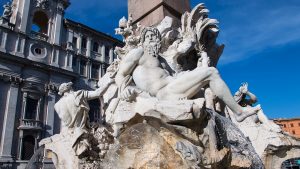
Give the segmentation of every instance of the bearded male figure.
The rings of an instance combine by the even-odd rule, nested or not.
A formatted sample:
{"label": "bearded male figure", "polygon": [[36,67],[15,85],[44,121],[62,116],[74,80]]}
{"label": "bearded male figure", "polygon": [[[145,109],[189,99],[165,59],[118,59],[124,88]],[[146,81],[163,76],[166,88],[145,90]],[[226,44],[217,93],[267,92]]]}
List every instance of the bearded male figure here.
{"label": "bearded male figure", "polygon": [[160,100],[171,100],[190,99],[198,93],[204,85],[209,85],[214,94],[220,99],[223,100],[228,107],[235,112],[236,121],[242,121],[249,116],[257,113],[261,109],[260,106],[252,107],[242,107],[236,103],[229,89],[225,83],[221,78],[216,68],[208,66],[209,59],[206,52],[202,52],[201,61],[199,61],[198,66],[194,70],[180,73],[175,76],[171,76],[167,69],[163,67],[160,61],[161,56],[159,54],[161,36],[159,32],[156,28],[145,28],[141,34],[141,46],[130,51],[123,59],[120,64],[119,70],[116,76],[116,82],[120,89],[123,83],[124,85],[124,80],[129,78],[127,77],[131,75],[136,86],[137,87],[127,86],[122,92],[122,96],[126,98],[133,94],[140,89],[147,92],[152,96],[156,97]]}

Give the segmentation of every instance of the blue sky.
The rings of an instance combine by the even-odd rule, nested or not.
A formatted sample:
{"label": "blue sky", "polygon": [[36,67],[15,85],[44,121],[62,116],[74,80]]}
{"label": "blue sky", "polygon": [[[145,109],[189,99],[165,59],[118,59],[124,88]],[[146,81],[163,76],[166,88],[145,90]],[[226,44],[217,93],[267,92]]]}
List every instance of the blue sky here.
{"label": "blue sky", "polygon": [[[290,117],[300,117],[300,74],[300,0],[257,0],[253,1],[245,0],[190,0],[192,7],[201,2],[204,2],[210,11],[210,17],[220,20],[221,32],[217,41],[226,45],[225,50],[219,63],[218,68],[222,76],[233,92],[236,91],[242,82],[248,82],[250,90],[257,95],[259,102],[267,115],[271,118]],[[123,16],[127,16],[127,0],[71,0],[71,5],[66,12],[66,17],[82,23],[108,34],[114,36],[114,29],[118,24],[118,20]],[[2,5],[7,0],[0,0]]]}

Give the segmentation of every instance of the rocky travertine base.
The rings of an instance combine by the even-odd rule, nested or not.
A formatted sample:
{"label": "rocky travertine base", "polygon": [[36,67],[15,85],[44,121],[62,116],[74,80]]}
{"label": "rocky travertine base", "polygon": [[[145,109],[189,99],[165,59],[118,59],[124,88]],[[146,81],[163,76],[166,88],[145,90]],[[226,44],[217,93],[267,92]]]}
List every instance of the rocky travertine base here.
{"label": "rocky travertine base", "polygon": [[160,168],[164,169],[181,168],[189,168],[185,162],[180,156],[178,152],[174,149],[175,143],[173,144],[167,141],[171,141],[163,137],[163,129],[160,131],[148,124],[139,123],[131,127],[123,133],[120,137],[119,143],[113,148],[106,158],[109,162],[103,167],[105,168],[112,169],[116,168],[123,169],[133,168],[140,169],[152,169]]}
{"label": "rocky travertine base", "polygon": [[[264,168],[262,162],[249,141],[235,125],[227,119],[212,112],[215,119],[219,139],[218,146],[224,153],[221,150],[218,155],[221,156],[219,161],[214,161],[212,166],[208,163],[212,162],[210,152],[204,151],[202,143],[196,133],[184,126],[179,126],[167,124],[156,118],[140,117],[133,118],[126,126],[126,130],[121,133],[117,142],[110,149],[101,167],[108,169],[129,169],[127,168],[136,169],[158,169],[174,169],[172,168],[188,169],[192,168],[199,169],[212,168],[216,169],[223,168],[247,168],[257,169]],[[231,151],[226,151],[228,147]],[[202,125],[198,124],[199,128]]]}
{"label": "rocky travertine base", "polygon": [[216,128],[222,128],[223,130],[223,134],[221,134],[227,136],[221,139],[226,142],[225,138],[226,140],[227,138],[227,143],[230,146],[232,155],[230,164],[231,168],[248,168],[257,169],[264,168],[263,162],[262,161],[256,152],[251,143],[249,139],[244,136],[244,135],[236,125],[235,125],[228,119],[215,113],[214,113],[216,117],[216,123],[218,127]]}

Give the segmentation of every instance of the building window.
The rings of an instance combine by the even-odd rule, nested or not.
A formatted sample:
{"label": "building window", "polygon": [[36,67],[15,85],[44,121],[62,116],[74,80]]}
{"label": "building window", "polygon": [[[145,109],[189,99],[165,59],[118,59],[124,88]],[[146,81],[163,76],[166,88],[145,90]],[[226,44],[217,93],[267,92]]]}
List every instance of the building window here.
{"label": "building window", "polygon": [[283,124],[283,127],[286,128],[286,124]]}
{"label": "building window", "polygon": [[73,37],[72,44],[74,48],[77,48],[77,41],[78,41],[77,37]]}
{"label": "building window", "polygon": [[295,127],[294,126],[292,122],[291,127]]}
{"label": "building window", "polygon": [[94,52],[98,52],[99,50],[99,43],[95,42],[93,44],[93,50]]}
{"label": "building window", "polygon": [[106,46],[105,49],[105,56],[108,57],[109,56],[109,52],[110,48]]}
{"label": "building window", "polygon": [[76,56],[73,56],[72,63],[72,67],[75,68],[76,68],[77,64],[77,60]]}
{"label": "building window", "polygon": [[21,156],[21,160],[30,160],[30,159],[34,153],[35,145],[35,138],[33,136],[29,135],[27,137],[26,135],[23,139],[22,152]]}
{"label": "building window", "polygon": [[299,128],[300,127],[300,123],[298,123]]}
{"label": "building window", "polygon": [[102,64],[102,70],[103,76],[105,74],[108,66],[106,64]]}
{"label": "building window", "polygon": [[91,78],[94,79],[99,79],[99,67],[100,69],[99,65],[92,64],[94,65],[92,65],[92,69]]}
{"label": "building window", "polygon": [[40,48],[35,48],[34,51],[36,54],[41,55],[42,53],[42,49]]}
{"label": "building window", "polygon": [[292,134],[296,134],[294,130],[292,130]]}
{"label": "building window", "polygon": [[49,20],[47,15],[43,12],[42,11],[38,11],[34,13],[32,23],[31,29],[32,31],[41,33],[46,34],[48,33],[48,20]]}
{"label": "building window", "polygon": [[86,50],[87,46],[87,38],[86,37],[82,37],[82,44],[81,42],[82,48],[85,48]]}
{"label": "building window", "polygon": [[26,119],[31,119],[35,120],[36,118],[38,107],[38,100],[30,98],[27,98],[26,103],[25,118]]}
{"label": "building window", "polygon": [[80,75],[85,76],[86,76],[86,61],[81,60],[80,63],[80,67],[79,71],[80,69],[79,73]]}

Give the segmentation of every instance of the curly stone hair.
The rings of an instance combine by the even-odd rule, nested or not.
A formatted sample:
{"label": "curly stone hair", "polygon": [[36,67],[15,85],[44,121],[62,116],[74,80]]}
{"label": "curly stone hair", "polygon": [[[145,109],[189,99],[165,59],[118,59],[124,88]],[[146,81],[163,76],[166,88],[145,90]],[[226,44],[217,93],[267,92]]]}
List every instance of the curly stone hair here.
{"label": "curly stone hair", "polygon": [[145,36],[148,31],[153,32],[155,34],[159,41],[161,41],[161,35],[158,29],[153,27],[147,27],[143,29],[141,33],[140,39],[140,43],[144,43],[145,39]]}

